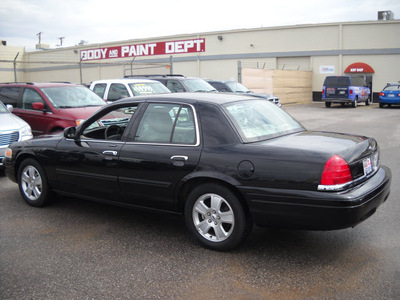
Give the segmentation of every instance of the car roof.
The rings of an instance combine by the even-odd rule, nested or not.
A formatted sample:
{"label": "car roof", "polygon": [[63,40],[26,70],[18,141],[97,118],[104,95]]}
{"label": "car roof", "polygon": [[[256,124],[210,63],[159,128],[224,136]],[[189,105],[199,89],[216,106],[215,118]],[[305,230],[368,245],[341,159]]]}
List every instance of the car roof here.
{"label": "car roof", "polygon": [[44,87],[51,87],[70,86],[81,86],[83,85],[64,82],[13,82],[15,83],[12,82],[8,83],[0,83],[1,86],[16,86],[20,87],[25,86],[33,86],[41,88]]}
{"label": "car roof", "polygon": [[201,79],[206,81],[208,81],[204,79],[199,77],[187,77],[183,75],[177,74],[171,74],[173,75],[165,74],[159,74],[161,75],[155,74],[151,74],[149,75],[132,75],[132,77],[127,77],[124,79],[128,79],[137,78],[135,79],[142,78],[146,78],[151,79],[153,78],[157,80],[162,79],[167,80],[171,80],[171,79],[175,80],[179,80],[184,81],[182,80]]}
{"label": "car roof", "polygon": [[160,83],[156,80],[146,79],[140,79],[124,78],[120,78],[118,79],[111,79],[97,80],[92,82],[92,84],[95,83],[153,83],[155,82]]}
{"label": "car roof", "polygon": [[137,96],[120,100],[113,103],[131,102],[148,101],[158,101],[165,102],[163,101],[172,102],[176,101],[179,102],[185,102],[191,104],[198,102],[204,102],[218,104],[220,105],[231,102],[249,100],[258,100],[250,95],[243,95],[220,93],[194,93],[189,92],[185,93],[179,93],[163,94],[143,96]]}

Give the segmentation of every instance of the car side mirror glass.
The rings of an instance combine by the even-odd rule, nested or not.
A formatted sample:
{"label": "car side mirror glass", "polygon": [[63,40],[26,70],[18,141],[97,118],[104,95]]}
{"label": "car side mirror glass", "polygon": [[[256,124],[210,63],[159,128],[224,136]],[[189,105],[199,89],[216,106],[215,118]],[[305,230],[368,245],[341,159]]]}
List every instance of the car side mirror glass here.
{"label": "car side mirror glass", "polygon": [[6,106],[9,112],[12,113],[13,111],[13,106],[9,104],[6,105]]}
{"label": "car side mirror glass", "polygon": [[75,139],[76,135],[76,128],[74,127],[69,127],[63,130],[65,131],[63,133],[65,138],[70,139]]}
{"label": "car side mirror glass", "polygon": [[36,102],[32,104],[32,108],[35,110],[44,110],[44,104],[40,102]]}

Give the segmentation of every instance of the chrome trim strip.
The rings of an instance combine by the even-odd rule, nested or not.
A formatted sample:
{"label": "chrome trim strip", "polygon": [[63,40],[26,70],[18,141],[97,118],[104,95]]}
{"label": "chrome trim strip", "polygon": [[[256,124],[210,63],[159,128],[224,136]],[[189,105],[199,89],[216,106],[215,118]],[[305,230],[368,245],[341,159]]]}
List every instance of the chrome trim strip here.
{"label": "chrome trim strip", "polygon": [[351,186],[355,185],[364,180],[371,177],[377,172],[379,168],[378,168],[371,173],[358,178],[357,179],[350,182],[344,183],[346,184],[332,185],[318,185],[318,191],[340,191],[345,189]]}

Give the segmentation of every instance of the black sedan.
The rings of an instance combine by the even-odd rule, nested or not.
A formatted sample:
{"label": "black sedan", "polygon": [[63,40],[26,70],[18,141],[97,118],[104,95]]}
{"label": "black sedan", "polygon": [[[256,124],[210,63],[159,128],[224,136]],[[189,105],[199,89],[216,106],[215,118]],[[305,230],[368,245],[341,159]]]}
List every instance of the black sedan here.
{"label": "black sedan", "polygon": [[379,165],[379,147],[373,138],[336,133],[308,131],[276,105],[252,97],[220,94],[183,93],[137,97],[118,101],[104,107],[76,128],[65,128],[64,135],[14,143],[6,152],[6,175],[18,184],[23,199],[32,206],[42,206],[52,201],[54,193],[131,207],[184,214],[188,229],[204,246],[218,250],[228,250],[242,243],[251,230],[253,223],[262,226],[297,229],[330,230],[352,227],[370,217],[389,196],[391,179],[391,169]]}

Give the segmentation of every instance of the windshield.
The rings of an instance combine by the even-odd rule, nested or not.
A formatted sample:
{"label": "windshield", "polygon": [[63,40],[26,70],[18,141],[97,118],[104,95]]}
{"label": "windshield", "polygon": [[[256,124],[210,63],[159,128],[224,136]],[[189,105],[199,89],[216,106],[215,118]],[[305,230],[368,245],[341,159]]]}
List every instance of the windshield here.
{"label": "windshield", "polygon": [[195,78],[193,79],[187,79],[184,81],[184,85],[185,85],[189,92],[213,92],[217,91],[214,87],[204,80],[199,78]]}
{"label": "windshield", "polygon": [[238,93],[251,93],[251,91],[245,87],[245,86],[240,83],[236,82],[226,82],[226,83],[230,88],[233,92]]}
{"label": "windshield", "polygon": [[155,94],[160,94],[171,93],[169,89],[165,87],[162,83],[158,82],[150,83],[146,82],[144,83],[133,83],[129,84],[134,96],[144,95]]}
{"label": "windshield", "polygon": [[68,108],[75,108],[93,106],[104,106],[106,103],[97,95],[93,92],[87,88],[83,86],[60,86],[56,87],[49,87],[41,89],[55,108],[59,109]]}
{"label": "windshield", "polygon": [[284,111],[275,105],[268,101],[262,100],[244,100],[246,101],[235,102],[226,104],[225,107],[229,117],[232,121],[240,135],[245,143],[259,141],[291,133],[302,131],[304,130],[303,126],[296,121]]}

